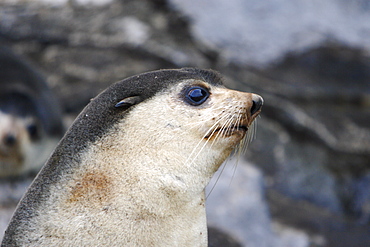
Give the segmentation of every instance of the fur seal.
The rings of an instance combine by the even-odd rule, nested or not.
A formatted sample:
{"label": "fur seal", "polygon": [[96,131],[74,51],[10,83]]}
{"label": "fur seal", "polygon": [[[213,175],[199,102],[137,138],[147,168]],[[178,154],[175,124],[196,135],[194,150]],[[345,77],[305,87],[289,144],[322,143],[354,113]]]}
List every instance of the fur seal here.
{"label": "fur seal", "polygon": [[80,114],[65,135],[46,164],[40,172],[20,203],[5,233],[2,246],[207,246],[207,230],[205,208],[205,187],[216,170],[246,135],[248,128],[260,112],[263,101],[259,95],[226,89],[223,85],[221,76],[217,72],[192,68],[185,68],[177,70],[161,70],[137,75],[114,84],[93,99]]}
{"label": "fur seal", "polygon": [[22,175],[32,171],[38,172],[39,170],[64,134],[64,130],[59,106],[50,89],[44,79],[32,66],[16,55],[8,48],[4,45],[0,45],[0,178]]}

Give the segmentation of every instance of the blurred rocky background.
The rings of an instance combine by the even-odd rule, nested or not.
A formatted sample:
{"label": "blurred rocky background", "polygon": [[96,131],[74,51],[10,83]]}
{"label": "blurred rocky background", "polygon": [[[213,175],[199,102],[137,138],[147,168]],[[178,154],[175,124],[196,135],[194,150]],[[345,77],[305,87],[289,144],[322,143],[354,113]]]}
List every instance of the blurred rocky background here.
{"label": "blurred rocky background", "polygon": [[212,191],[213,181],[208,192],[208,216],[211,246],[285,247],[370,246],[370,0],[267,0],[263,1],[241,0],[0,0],[0,39],[17,53],[25,57],[41,70],[60,101],[67,126],[93,97],[113,82],[135,74],[155,69],[193,66],[218,70],[225,76],[229,87],[257,93],[264,97],[265,103],[257,128],[256,139],[251,143],[245,156],[227,163]]}

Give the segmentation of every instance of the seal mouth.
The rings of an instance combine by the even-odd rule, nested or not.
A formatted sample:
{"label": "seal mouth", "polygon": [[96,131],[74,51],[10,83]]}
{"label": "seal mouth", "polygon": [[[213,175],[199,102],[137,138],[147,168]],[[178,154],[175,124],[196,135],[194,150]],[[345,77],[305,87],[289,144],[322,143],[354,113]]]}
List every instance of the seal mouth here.
{"label": "seal mouth", "polygon": [[245,125],[241,125],[237,126],[232,126],[225,129],[227,129],[231,131],[246,131],[244,132],[248,131],[248,127]]}
{"label": "seal mouth", "polygon": [[248,130],[248,126],[244,125],[238,125],[236,126],[220,127],[213,130],[208,134],[205,137],[205,139],[207,139],[214,136],[220,135],[223,137],[228,137],[237,133],[239,134],[240,132],[242,133],[246,133]]}

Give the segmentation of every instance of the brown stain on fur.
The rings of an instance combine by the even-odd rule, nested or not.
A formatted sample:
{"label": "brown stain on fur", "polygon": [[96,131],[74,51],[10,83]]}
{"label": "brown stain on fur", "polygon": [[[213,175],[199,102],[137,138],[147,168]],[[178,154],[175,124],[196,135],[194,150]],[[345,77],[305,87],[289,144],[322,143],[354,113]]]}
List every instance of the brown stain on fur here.
{"label": "brown stain on fur", "polygon": [[81,179],[77,180],[75,184],[72,188],[70,198],[69,196],[68,202],[87,202],[88,204],[93,203],[93,204],[100,203],[100,204],[109,200],[111,193],[112,183],[108,176],[102,172],[88,172],[83,175]]}

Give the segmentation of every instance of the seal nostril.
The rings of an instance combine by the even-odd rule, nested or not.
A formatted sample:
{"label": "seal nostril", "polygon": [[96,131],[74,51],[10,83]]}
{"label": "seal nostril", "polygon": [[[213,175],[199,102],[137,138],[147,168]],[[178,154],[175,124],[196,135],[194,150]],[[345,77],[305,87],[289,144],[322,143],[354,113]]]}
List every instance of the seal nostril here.
{"label": "seal nostril", "polygon": [[4,141],[5,145],[10,147],[15,145],[17,140],[15,136],[10,134],[8,136],[7,134],[4,138]]}
{"label": "seal nostril", "polygon": [[255,95],[254,95],[252,100],[251,115],[253,115],[260,110],[263,104],[263,100],[262,97]]}

